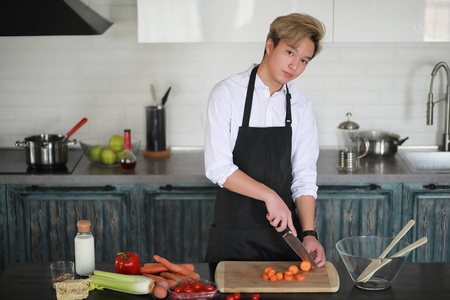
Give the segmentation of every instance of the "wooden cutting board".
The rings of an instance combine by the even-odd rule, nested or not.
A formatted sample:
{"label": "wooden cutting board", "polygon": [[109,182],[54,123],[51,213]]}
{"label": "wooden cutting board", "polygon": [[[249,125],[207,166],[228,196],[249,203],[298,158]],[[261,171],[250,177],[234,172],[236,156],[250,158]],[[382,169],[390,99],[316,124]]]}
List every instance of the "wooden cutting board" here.
{"label": "wooden cutting board", "polygon": [[338,291],[340,283],[339,276],[335,268],[331,262],[327,262],[324,267],[304,272],[298,271],[306,276],[306,280],[301,282],[296,280],[290,281],[283,280],[274,282],[269,281],[262,278],[265,268],[269,266],[278,271],[282,272],[287,271],[290,265],[295,265],[299,266],[299,261],[288,262],[282,261],[254,261],[222,261],[217,266],[215,273],[215,281],[219,287],[219,291],[223,293],[232,293],[236,292],[249,293],[332,293]]}

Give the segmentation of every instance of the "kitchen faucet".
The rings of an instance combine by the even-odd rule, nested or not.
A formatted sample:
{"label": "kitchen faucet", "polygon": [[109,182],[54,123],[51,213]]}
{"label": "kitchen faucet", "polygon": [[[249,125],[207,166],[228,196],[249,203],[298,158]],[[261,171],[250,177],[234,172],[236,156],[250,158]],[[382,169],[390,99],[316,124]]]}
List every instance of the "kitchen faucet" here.
{"label": "kitchen faucet", "polygon": [[[450,141],[449,130],[450,108],[450,69],[448,65],[444,62],[439,62],[433,69],[431,75],[431,79],[430,88],[428,96],[427,109],[427,125],[433,125],[433,111],[434,105],[442,101],[445,101],[445,112],[444,133],[444,146],[443,144],[444,151],[449,151],[449,145]],[[437,72],[441,67],[445,69],[446,74],[447,78],[447,84],[446,91],[444,99],[439,100],[433,103],[433,84],[434,78]]]}

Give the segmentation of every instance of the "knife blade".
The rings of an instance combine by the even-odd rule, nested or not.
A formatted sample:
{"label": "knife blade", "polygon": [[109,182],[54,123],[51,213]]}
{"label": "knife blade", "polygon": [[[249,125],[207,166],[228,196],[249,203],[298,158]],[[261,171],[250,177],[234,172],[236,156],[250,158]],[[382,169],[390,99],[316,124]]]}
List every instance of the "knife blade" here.
{"label": "knife blade", "polygon": [[287,243],[296,253],[303,261],[308,261],[310,262],[312,267],[314,268],[318,268],[318,267],[310,253],[309,253],[301,242],[297,237],[293,236],[292,232],[288,230],[285,230],[282,234],[283,239],[287,242]]}

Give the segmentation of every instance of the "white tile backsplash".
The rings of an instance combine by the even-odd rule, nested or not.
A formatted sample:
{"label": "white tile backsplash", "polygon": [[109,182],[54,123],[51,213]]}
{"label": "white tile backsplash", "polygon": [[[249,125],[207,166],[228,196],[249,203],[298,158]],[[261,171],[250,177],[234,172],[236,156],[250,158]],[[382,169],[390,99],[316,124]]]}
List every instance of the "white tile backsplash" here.
{"label": "white tile backsplash", "polygon": [[[84,0],[94,9],[115,23],[103,36],[0,37],[0,147],[14,147],[16,141],[30,135],[42,133],[67,133],[83,116],[90,120],[72,137],[81,140],[89,137],[121,134],[124,128],[131,128],[133,137],[142,140],[145,147],[145,107],[151,105],[150,84],[154,83],[158,98],[162,97],[168,87],[173,86],[166,108],[168,146],[202,146],[207,98],[213,85],[228,76],[242,71],[262,58],[264,43],[202,44],[138,44],[137,39],[137,23],[136,0],[118,1]],[[378,129],[394,132],[410,139],[403,145],[429,145],[442,143],[443,123],[443,103],[435,105],[435,126],[427,126],[425,122],[426,104],[432,68],[439,61],[450,63],[450,43],[326,43],[322,52],[295,82],[313,101],[318,124],[320,146],[325,147],[337,147],[337,125],[346,119],[345,114],[350,111],[362,130]],[[443,97],[444,77],[440,73],[435,81],[435,100]]]}

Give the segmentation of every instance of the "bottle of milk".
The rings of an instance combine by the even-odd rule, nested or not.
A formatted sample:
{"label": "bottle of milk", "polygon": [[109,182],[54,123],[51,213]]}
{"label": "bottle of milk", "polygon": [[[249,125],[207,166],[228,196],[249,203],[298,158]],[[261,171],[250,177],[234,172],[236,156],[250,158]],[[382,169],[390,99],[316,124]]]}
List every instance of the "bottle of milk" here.
{"label": "bottle of milk", "polygon": [[95,253],[94,238],[90,230],[91,223],[87,220],[81,220],[77,222],[78,232],[74,239],[75,249],[75,269],[77,274],[81,276],[87,276],[93,274],[95,269]]}

